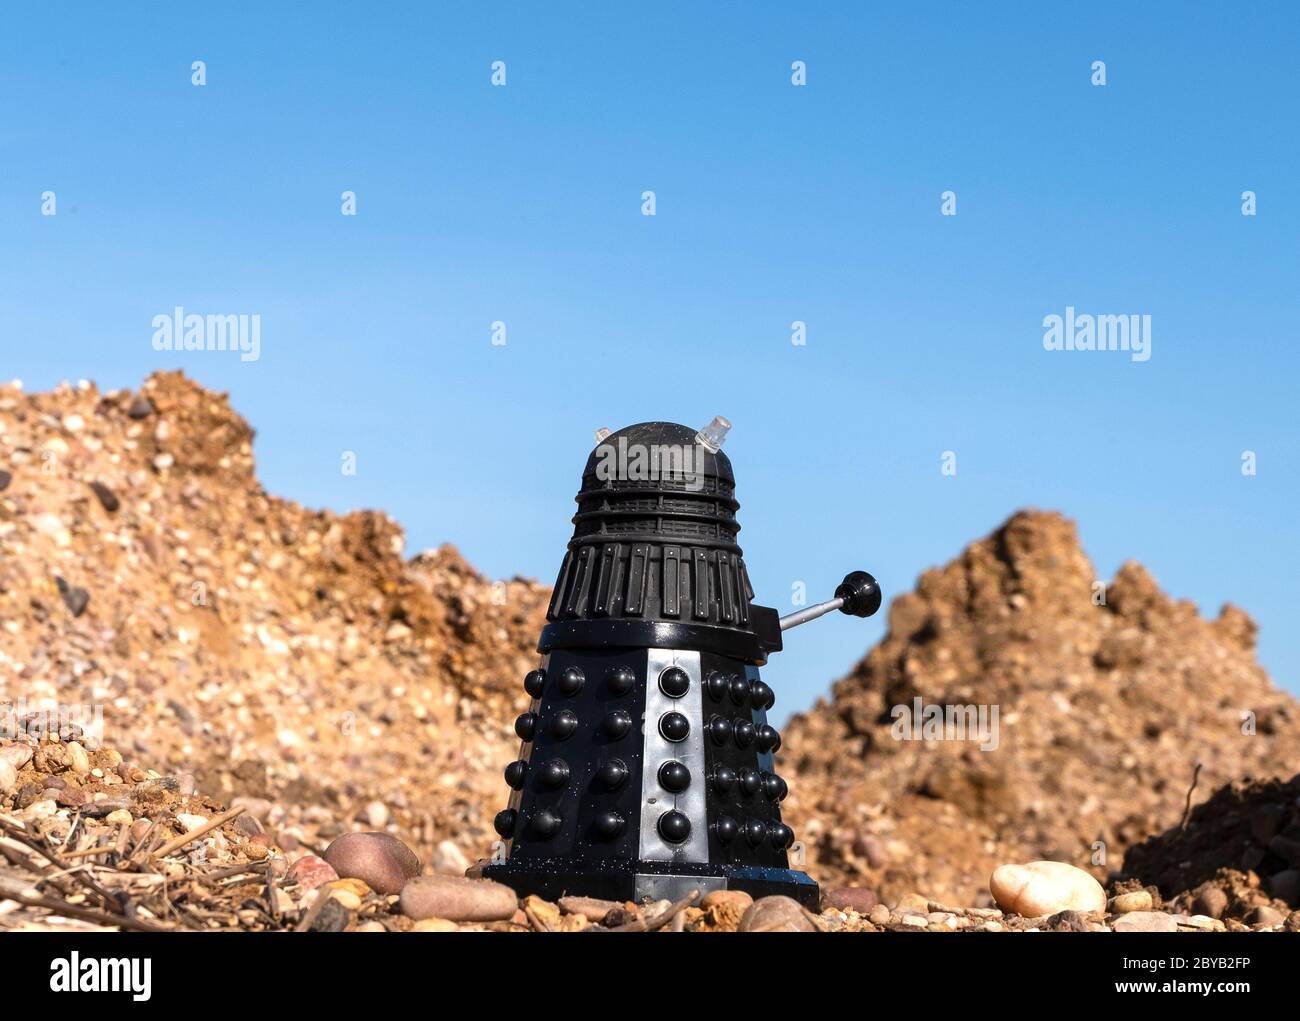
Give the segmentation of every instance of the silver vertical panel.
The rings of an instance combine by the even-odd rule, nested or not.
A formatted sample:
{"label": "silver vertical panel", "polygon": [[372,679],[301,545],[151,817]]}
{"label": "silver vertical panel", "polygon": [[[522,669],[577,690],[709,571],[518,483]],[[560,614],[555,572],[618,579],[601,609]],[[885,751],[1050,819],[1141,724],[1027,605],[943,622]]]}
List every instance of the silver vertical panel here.
{"label": "silver vertical panel", "polygon": [[[639,858],[649,861],[708,862],[705,767],[700,654],[692,651],[652,648],[647,651],[646,707],[643,722],[644,747]],[[679,845],[670,844],[660,836],[657,824],[661,814],[673,809],[683,812],[692,824],[688,840]],[[691,783],[682,794],[673,794],[660,786],[657,773],[661,764],[671,758],[682,762],[691,773]],[[659,731],[659,722],[664,713],[679,711],[691,722],[687,739],[677,743],[667,741]],[[690,679],[689,689],[681,698],[670,698],[659,687],[659,675],[672,665],[681,668]]]}

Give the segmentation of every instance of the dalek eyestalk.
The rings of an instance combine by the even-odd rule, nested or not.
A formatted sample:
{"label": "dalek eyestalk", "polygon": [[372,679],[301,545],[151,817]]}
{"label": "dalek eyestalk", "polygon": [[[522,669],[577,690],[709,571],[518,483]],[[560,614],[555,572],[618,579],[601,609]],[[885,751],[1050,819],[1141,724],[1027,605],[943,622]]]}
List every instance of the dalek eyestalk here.
{"label": "dalek eyestalk", "polygon": [[519,757],[504,770],[511,798],[494,822],[506,852],[483,872],[524,894],[592,896],[615,900],[676,899],[692,889],[742,889],[756,897],[783,893],[816,908],[818,888],[806,874],[790,869],[787,852],[795,838],[779,812],[789,786],[774,770],[781,737],[766,720],[776,698],[758,670],[782,645],[782,631],[834,610],[865,617],[880,608],[880,587],[865,571],[848,574],[831,600],[779,619],[776,610],[757,604],[737,538],[735,483],[730,461],[720,448],[731,423],[720,416],[700,431],[662,421],[600,432],[584,469],[571,538],[557,578],[539,643],[542,662],[523,682],[533,702],[514,724],[521,743]]}

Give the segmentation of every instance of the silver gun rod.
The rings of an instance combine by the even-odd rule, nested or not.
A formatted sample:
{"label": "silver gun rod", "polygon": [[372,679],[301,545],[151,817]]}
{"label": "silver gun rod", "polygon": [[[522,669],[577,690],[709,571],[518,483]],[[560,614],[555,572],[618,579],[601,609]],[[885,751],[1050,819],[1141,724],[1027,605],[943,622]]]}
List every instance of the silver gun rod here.
{"label": "silver gun rod", "polygon": [[839,597],[811,606],[791,614],[781,617],[779,621],[781,632],[818,618],[843,606],[844,600]]}

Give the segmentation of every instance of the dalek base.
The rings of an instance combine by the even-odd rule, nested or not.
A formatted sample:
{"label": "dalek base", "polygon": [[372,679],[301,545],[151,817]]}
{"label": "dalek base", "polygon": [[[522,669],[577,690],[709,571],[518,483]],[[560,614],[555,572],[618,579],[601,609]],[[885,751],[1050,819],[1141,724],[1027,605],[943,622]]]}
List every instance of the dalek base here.
{"label": "dalek base", "polygon": [[805,873],[788,869],[712,863],[675,863],[651,861],[606,861],[576,871],[572,858],[543,859],[533,858],[492,863],[483,867],[482,876],[510,887],[522,896],[535,895],[554,901],[564,896],[582,896],[621,902],[628,901],[678,900],[696,890],[703,894],[718,890],[740,890],[756,898],[779,895],[790,897],[814,912],[820,910],[819,886]]}

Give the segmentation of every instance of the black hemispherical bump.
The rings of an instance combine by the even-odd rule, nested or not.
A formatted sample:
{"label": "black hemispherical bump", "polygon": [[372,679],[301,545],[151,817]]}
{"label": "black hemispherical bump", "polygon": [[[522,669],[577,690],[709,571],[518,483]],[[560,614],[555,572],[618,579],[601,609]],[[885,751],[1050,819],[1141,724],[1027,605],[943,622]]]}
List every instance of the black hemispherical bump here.
{"label": "black hemispherical bump", "polygon": [[507,808],[496,814],[494,818],[494,827],[497,833],[503,838],[510,838],[513,834],[516,826],[517,814],[515,810]]}
{"label": "black hemispherical bump", "polygon": [[706,679],[705,686],[710,697],[715,701],[721,701],[725,696],[728,689],[728,684],[726,676],[717,671],[711,671]]}
{"label": "black hemispherical bump", "polygon": [[752,818],[746,819],[743,827],[746,838],[751,846],[758,847],[767,836],[768,831],[767,826],[762,820]]}
{"label": "black hemispherical bump", "polygon": [[618,696],[626,695],[636,683],[636,674],[631,668],[625,665],[620,665],[609,668],[605,675],[605,680],[611,694]]}
{"label": "black hemispherical bump", "polygon": [[723,766],[719,766],[715,771],[713,775],[713,784],[716,791],[720,794],[726,794],[737,784],[737,776],[735,771],[729,767]]}
{"label": "black hemispherical bump", "polygon": [[755,728],[751,720],[739,719],[733,723],[733,731],[735,742],[739,748],[747,748],[752,742],[755,736]]}
{"label": "black hemispherical bump", "polygon": [[585,676],[582,670],[576,666],[568,666],[560,675],[556,683],[558,689],[563,696],[570,697],[576,695],[582,688],[585,682]]}
{"label": "black hemispherical bump", "polygon": [[659,685],[662,692],[666,695],[673,698],[681,698],[689,689],[689,678],[685,671],[675,666],[666,669],[660,674]]}
{"label": "black hemispherical bump", "polygon": [[594,825],[597,833],[605,839],[614,839],[622,833],[625,827],[625,820],[618,812],[611,809],[600,812],[596,817]]}
{"label": "black hemispherical bump", "polygon": [[622,738],[631,730],[633,723],[631,715],[626,710],[616,710],[606,715],[601,725],[603,732],[608,736],[614,739]]}
{"label": "black hemispherical bump", "polygon": [[730,720],[719,716],[713,716],[707,725],[708,732],[714,743],[720,746],[726,743],[732,737],[732,725]]}
{"label": "black hemispherical bump", "polygon": [[683,764],[675,760],[670,760],[663,763],[658,770],[658,781],[663,788],[673,793],[679,793],[685,790],[689,786],[691,779],[690,770]]}
{"label": "black hemispherical bump", "polygon": [[526,742],[532,741],[535,734],[537,721],[537,714],[530,712],[526,712],[517,717],[514,727],[515,732],[520,739]]}
{"label": "black hemispherical bump", "polygon": [[527,763],[522,760],[516,760],[505,767],[504,774],[508,786],[515,790],[522,790],[527,774]]}
{"label": "black hemispherical bump", "polygon": [[542,694],[544,686],[546,674],[543,669],[538,669],[530,672],[526,675],[524,682],[524,687],[527,694],[534,698],[540,698]]}
{"label": "black hemispherical bump", "polygon": [[767,724],[761,724],[756,729],[755,735],[759,749],[763,752],[771,752],[779,745],[780,739],[779,735],[776,730]]}
{"label": "black hemispherical bump", "polygon": [[788,792],[788,787],[785,781],[778,775],[768,773],[763,775],[762,782],[764,793],[768,800],[779,802],[784,799]]}
{"label": "black hemispherical bump", "polygon": [[689,734],[690,727],[687,717],[681,713],[673,711],[665,714],[660,718],[659,729],[662,736],[672,742],[680,742],[686,739]]}
{"label": "black hemispherical bump", "polygon": [[786,850],[793,843],[794,837],[793,831],[787,826],[781,823],[774,823],[769,826],[769,839],[772,847],[778,851]]}
{"label": "black hemispherical bump", "polygon": [[770,752],[774,754],[779,751],[782,745],[782,740],[779,733],[774,732],[771,742]]}
{"label": "black hemispherical bump", "polygon": [[559,815],[550,809],[544,809],[534,814],[530,821],[530,830],[537,836],[544,839],[552,837],[558,832],[562,825],[562,821]]}
{"label": "black hemispherical bump", "polygon": [[563,758],[553,758],[546,762],[539,770],[539,779],[544,786],[552,789],[562,787],[568,782],[570,775],[570,768]]}
{"label": "black hemispherical bump", "polygon": [[601,765],[597,773],[598,780],[605,789],[612,790],[619,788],[627,779],[629,771],[625,763],[620,759],[615,758],[607,761]]}
{"label": "black hemispherical bump", "polygon": [[771,688],[761,680],[755,679],[751,685],[751,699],[755,707],[761,710],[767,710],[773,707],[775,700],[775,695]]}
{"label": "black hemispherical bump", "polygon": [[719,816],[714,825],[714,831],[719,841],[724,844],[730,843],[738,834],[740,829],[739,825],[735,819],[725,814]]}
{"label": "black hemispherical bump", "polygon": [[576,714],[566,709],[557,713],[552,720],[550,729],[553,735],[559,740],[565,740],[575,732],[579,722]]}
{"label": "black hemispherical bump", "polygon": [[688,839],[691,829],[690,822],[686,815],[675,810],[671,810],[661,815],[658,821],[658,830],[663,839],[671,843],[679,844]]}
{"label": "black hemispherical bump", "polygon": [[743,705],[750,692],[749,685],[745,678],[738,674],[732,675],[728,683],[728,689],[732,701],[738,705]]}
{"label": "black hemispherical bump", "polygon": [[739,770],[739,782],[742,793],[747,797],[751,797],[760,791],[762,784],[761,775],[755,770],[746,767]]}

